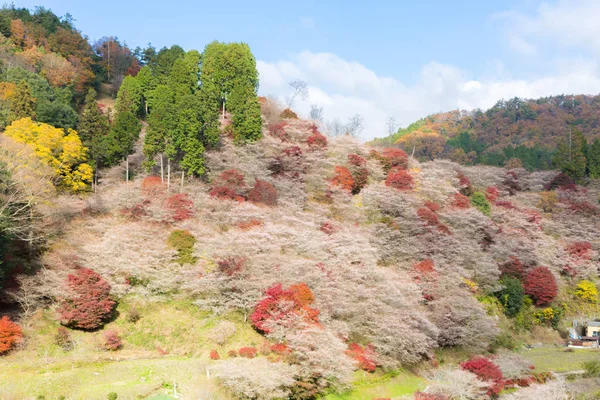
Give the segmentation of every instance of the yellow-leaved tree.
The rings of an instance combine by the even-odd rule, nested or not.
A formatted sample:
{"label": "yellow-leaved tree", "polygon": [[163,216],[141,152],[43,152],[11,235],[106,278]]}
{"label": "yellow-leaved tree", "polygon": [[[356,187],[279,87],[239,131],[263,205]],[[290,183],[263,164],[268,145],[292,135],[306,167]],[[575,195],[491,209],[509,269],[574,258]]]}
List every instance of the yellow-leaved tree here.
{"label": "yellow-leaved tree", "polygon": [[85,163],[87,150],[83,145],[76,131],[69,129],[65,134],[64,130],[47,124],[35,122],[30,118],[23,118],[13,122],[5,131],[5,135],[16,141],[30,146],[43,162],[52,168],[58,180],[58,186],[71,191],[81,191],[87,188],[92,179],[93,173],[91,166]]}

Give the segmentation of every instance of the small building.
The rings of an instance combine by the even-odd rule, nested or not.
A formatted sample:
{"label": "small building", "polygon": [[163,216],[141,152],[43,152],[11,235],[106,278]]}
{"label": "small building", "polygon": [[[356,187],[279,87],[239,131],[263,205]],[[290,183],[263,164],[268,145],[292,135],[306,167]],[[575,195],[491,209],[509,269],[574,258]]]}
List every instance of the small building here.
{"label": "small building", "polygon": [[600,321],[596,320],[591,321],[589,320],[581,321],[573,320],[573,326],[570,331],[569,347],[598,348],[600,344]]}

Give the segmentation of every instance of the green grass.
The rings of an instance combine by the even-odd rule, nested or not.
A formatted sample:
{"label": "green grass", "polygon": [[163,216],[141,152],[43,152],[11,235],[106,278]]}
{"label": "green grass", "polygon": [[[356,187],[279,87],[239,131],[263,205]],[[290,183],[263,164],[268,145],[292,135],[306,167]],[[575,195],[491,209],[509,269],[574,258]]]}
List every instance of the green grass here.
{"label": "green grass", "polygon": [[[76,345],[74,350],[66,352],[53,342],[58,324],[52,311],[47,310],[38,313],[30,321],[24,332],[27,340],[23,348],[0,358],[0,399],[5,400],[34,398],[41,395],[50,400],[63,395],[70,399],[106,399],[109,392],[117,392],[119,400],[145,398],[151,395],[172,395],[174,382],[184,398],[228,399],[220,390],[214,377],[207,380],[204,369],[211,363],[207,356],[213,347],[223,355],[230,349],[237,349],[243,346],[259,346],[265,339],[253,330],[249,323],[244,323],[241,315],[235,313],[224,316],[219,316],[201,311],[192,302],[172,300],[157,303],[134,297],[126,297],[119,302],[117,318],[98,332],[69,331]],[[221,348],[210,341],[210,329],[225,317],[236,325],[236,333]],[[116,330],[123,337],[124,349],[114,352],[106,352],[99,348],[104,332],[110,329]],[[127,314],[134,306],[142,316],[135,324],[127,320]]]}
{"label": "green grass", "polygon": [[583,370],[583,363],[587,361],[591,361],[600,359],[600,350],[590,349],[573,349],[573,352],[566,352],[565,348],[555,347],[542,347],[534,349],[521,351],[520,354],[523,358],[532,362],[536,367],[535,372],[548,372],[550,371],[558,373],[579,370]]}
{"label": "green grass", "polygon": [[426,387],[426,380],[416,375],[406,372],[402,372],[396,376],[383,375],[375,373],[370,374],[360,371],[355,373],[354,389],[349,392],[341,394],[331,394],[325,397],[325,400],[371,400],[375,398],[383,398],[394,397],[411,394]]}

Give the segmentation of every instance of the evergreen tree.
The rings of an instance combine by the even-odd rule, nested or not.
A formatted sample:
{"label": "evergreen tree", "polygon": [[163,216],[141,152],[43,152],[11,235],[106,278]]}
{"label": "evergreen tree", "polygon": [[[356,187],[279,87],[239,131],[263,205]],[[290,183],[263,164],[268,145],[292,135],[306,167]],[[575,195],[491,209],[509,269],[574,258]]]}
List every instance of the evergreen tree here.
{"label": "evergreen tree", "polygon": [[125,111],[117,114],[115,121],[105,141],[107,163],[110,165],[114,165],[133,152],[135,142],[139,136],[139,133],[141,129],[141,124],[135,115],[130,112]]}
{"label": "evergreen tree", "polygon": [[96,101],[96,90],[90,89],[86,96],[85,101],[78,128],[78,132],[84,146],[88,148],[89,157],[94,167],[97,168],[101,166],[102,162],[106,155],[105,144],[104,142],[109,130],[109,124],[108,117],[101,112]]}
{"label": "evergreen tree", "polygon": [[569,176],[576,180],[580,180],[585,176],[587,161],[586,157],[587,149],[587,143],[585,138],[581,132],[574,128],[573,128],[568,139],[561,140],[553,159],[553,165]]}
{"label": "evergreen tree", "polygon": [[117,95],[115,106],[115,110],[117,113],[128,112],[136,115],[140,115],[143,113],[142,100],[143,93],[140,83],[136,77],[126,76],[123,81]]}
{"label": "evergreen tree", "polygon": [[15,120],[28,117],[35,119],[36,114],[35,110],[37,104],[36,100],[33,96],[29,85],[24,79],[18,83],[11,106],[11,119]]}
{"label": "evergreen tree", "polygon": [[258,74],[255,60],[248,45],[243,43],[228,43],[213,42],[206,46],[202,57],[200,98],[205,130],[204,137],[207,144],[214,145],[218,140],[219,111],[223,106],[234,115],[235,124],[238,128],[236,142],[242,143],[257,140],[260,136],[256,131],[256,122],[260,117],[260,107],[256,107],[252,101],[257,97],[258,83]]}
{"label": "evergreen tree", "polygon": [[[236,112],[233,116],[233,134],[235,142],[239,144],[256,141],[261,138],[262,125],[261,110],[260,103],[251,88],[244,88],[249,93],[245,96],[239,96],[246,99],[238,106]],[[238,92],[234,89],[234,93]]]}
{"label": "evergreen tree", "polygon": [[600,139],[595,139],[592,145],[588,149],[588,168],[590,177],[595,178],[600,178]]}

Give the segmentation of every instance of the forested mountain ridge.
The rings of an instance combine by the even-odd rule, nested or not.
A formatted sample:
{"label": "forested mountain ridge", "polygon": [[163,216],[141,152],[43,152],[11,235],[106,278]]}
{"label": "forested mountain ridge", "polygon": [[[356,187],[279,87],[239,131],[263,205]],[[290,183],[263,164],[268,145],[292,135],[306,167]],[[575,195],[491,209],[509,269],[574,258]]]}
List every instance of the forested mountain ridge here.
{"label": "forested mountain ridge", "polygon": [[[505,168],[463,165],[452,161],[426,158],[440,146],[415,149],[416,157],[395,146],[372,148],[347,135],[331,137],[319,121],[303,120],[274,98],[257,98],[258,76],[255,59],[248,44],[211,42],[201,52],[176,46],[132,50],[111,36],[81,49],[90,55],[92,75],[78,91],[76,72],[68,82],[52,82],[46,66],[22,64],[22,52],[46,53],[52,35],[71,24],[42,8],[32,12],[11,6],[0,11],[9,17],[5,54],[2,74],[20,76],[5,99],[5,126],[0,137],[0,397],[50,399],[303,399],[402,398],[420,400],[473,400],[546,398],[549,391],[560,397],[598,392],[596,353],[554,351],[553,363],[536,362],[520,349],[541,342],[547,346],[565,343],[573,319],[593,318],[600,313],[598,289],[600,186],[588,167],[595,165],[580,133],[573,132],[559,171],[529,171],[510,162]],[[566,364],[580,370],[582,361],[590,361],[586,375],[564,382],[550,373]],[[99,106],[96,90],[109,87],[115,96],[114,110]],[[40,113],[39,104],[47,101],[72,111]],[[25,45],[14,45],[20,25],[23,21]],[[458,134],[459,144],[473,146],[470,135]],[[77,61],[61,55],[68,71]],[[422,120],[411,133],[428,124]],[[85,38],[72,29],[71,37]]]}
{"label": "forested mountain ridge", "polygon": [[422,119],[388,137],[371,141],[375,145],[388,145],[393,142],[400,145],[407,151],[412,151],[413,146],[418,157],[425,159],[450,158],[465,165],[474,163],[501,166],[512,158],[519,159],[527,169],[548,169],[553,167],[552,158],[560,142],[567,140],[573,130],[581,131],[590,145],[600,137],[600,96],[574,95],[560,95],[531,100],[516,98],[498,101],[493,107],[485,111],[480,110],[468,111],[454,111],[435,114]]}

